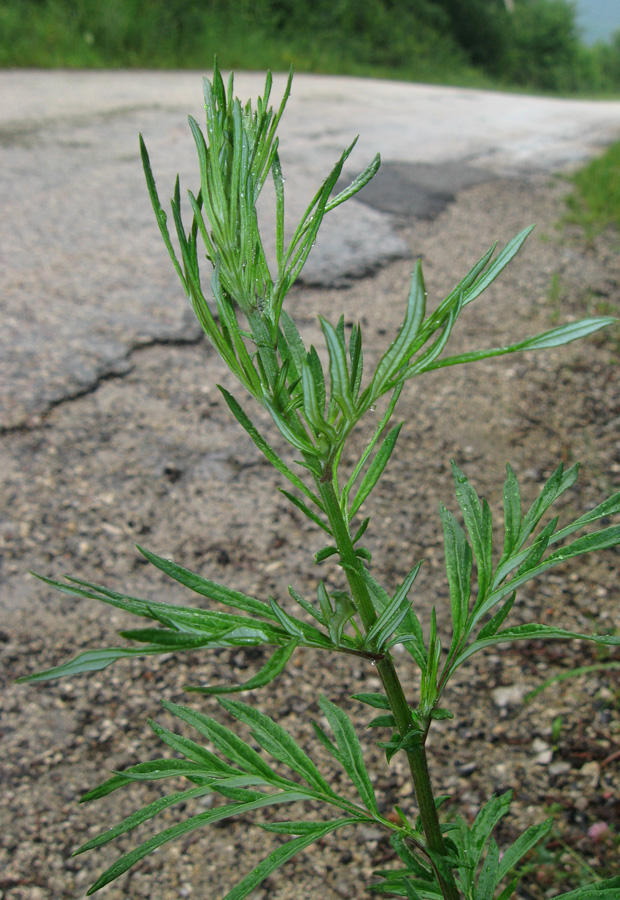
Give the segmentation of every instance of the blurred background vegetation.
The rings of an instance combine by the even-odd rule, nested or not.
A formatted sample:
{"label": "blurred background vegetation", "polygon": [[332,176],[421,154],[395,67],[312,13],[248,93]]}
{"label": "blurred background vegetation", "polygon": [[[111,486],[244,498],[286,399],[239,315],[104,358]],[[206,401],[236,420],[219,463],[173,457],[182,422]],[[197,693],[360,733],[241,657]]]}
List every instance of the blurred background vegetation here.
{"label": "blurred background vegetation", "polygon": [[574,3],[569,0],[105,0],[0,0],[0,67],[117,67],[209,69],[216,52],[223,68],[284,70],[293,65],[297,71],[361,75],[485,87],[504,87],[567,94],[620,94],[620,32],[606,41],[588,47],[580,37]]}

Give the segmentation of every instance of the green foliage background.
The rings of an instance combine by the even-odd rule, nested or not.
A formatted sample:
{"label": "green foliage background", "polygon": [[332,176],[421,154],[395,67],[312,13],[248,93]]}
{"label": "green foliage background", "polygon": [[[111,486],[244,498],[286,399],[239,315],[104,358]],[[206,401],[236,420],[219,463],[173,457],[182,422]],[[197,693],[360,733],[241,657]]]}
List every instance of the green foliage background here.
{"label": "green foliage background", "polygon": [[580,40],[573,4],[567,0],[516,0],[511,13],[503,0],[356,0],[120,0],[0,0],[0,66],[73,67],[210,68],[216,52],[223,67],[253,69],[288,69],[292,64],[297,71],[350,74],[486,86],[513,87],[564,93],[607,93],[620,91],[620,33],[609,43],[587,48]]}

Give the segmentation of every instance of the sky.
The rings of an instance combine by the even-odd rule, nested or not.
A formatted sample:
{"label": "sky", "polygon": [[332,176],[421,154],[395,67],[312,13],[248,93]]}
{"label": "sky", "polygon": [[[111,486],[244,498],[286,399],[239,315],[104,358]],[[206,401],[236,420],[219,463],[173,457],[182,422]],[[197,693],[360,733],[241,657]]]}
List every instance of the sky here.
{"label": "sky", "polygon": [[575,5],[577,12],[577,19],[582,31],[583,37],[586,43],[591,44],[598,40],[607,40],[612,34],[620,29],[620,0],[576,0]]}

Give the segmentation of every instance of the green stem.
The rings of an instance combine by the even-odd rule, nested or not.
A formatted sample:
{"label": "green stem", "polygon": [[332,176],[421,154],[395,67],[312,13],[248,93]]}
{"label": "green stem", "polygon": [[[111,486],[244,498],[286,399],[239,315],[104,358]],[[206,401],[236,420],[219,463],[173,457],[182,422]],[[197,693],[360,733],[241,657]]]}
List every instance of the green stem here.
{"label": "green stem", "polygon": [[[357,605],[364,628],[368,631],[376,621],[377,617],[362,571],[362,564],[355,552],[348,526],[344,518],[332,479],[317,479],[316,483],[325,509],[352,595]],[[436,809],[424,743],[420,741],[406,750],[418,806],[429,849],[439,856],[446,857],[447,853]],[[414,727],[409,707],[399,678],[391,658],[387,655],[377,660],[377,668],[401,737],[406,736]],[[444,900],[460,900],[460,895],[451,872],[437,873]]]}

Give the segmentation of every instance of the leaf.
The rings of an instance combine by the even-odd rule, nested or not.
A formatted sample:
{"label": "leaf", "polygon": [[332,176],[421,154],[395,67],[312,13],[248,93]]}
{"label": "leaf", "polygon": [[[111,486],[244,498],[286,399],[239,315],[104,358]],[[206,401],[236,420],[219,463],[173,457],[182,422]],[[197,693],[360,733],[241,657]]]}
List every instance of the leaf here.
{"label": "leaf", "polygon": [[379,169],[381,162],[380,154],[377,154],[368,165],[351,183],[350,185],[342,190],[331,200],[326,204],[326,212],[330,211],[353,196],[363,188],[376,174]]}
{"label": "leaf", "polygon": [[316,434],[324,434],[332,441],[336,440],[336,433],[332,426],[327,423],[324,416],[324,398],[320,403],[317,388],[317,384],[311,367],[307,358],[303,364],[301,378],[303,406],[304,416]]}
{"label": "leaf", "polygon": [[484,292],[516,255],[535,226],[532,225],[524,229],[510,241],[487,270],[475,283],[472,287],[465,292],[465,298],[464,305],[471,302]]}
{"label": "leaf", "polygon": [[456,488],[456,494],[473,548],[477,564],[479,601],[485,594],[491,580],[492,572],[492,524],[490,511],[486,500],[481,504],[476,492],[464,474],[455,463],[451,460],[452,472]]}
{"label": "leaf", "polygon": [[285,764],[303,778],[315,790],[330,796],[335,796],[334,792],[318,770],[316,766],[303,750],[286,730],[272,719],[258,710],[246,704],[236,701],[221,699],[220,703],[228,711],[231,716],[249,726],[252,731],[252,735],[262,748],[268,752],[273,758]]}
{"label": "leaf", "polygon": [[473,868],[477,867],[479,861],[485,846],[498,822],[508,813],[513,795],[511,790],[499,796],[493,795],[479,811],[470,829],[474,854],[471,861]]}
{"label": "leaf", "polygon": [[273,771],[257,752],[233,732],[217,721],[191,708],[163,700],[162,705],[168,711],[196,729],[205,737],[236,766],[245,772],[262,777],[269,783],[279,785],[284,781]]}
{"label": "leaf", "polygon": [[213,822],[220,821],[235,815],[241,815],[252,810],[279,803],[294,802],[304,798],[303,793],[293,791],[289,791],[263,797],[246,803],[236,803],[212,809],[190,818],[155,835],[133,850],[123,855],[99,877],[86,893],[91,895],[123,874],[137,862],[167,842]]}
{"label": "leaf", "polygon": [[[380,653],[386,641],[396,630],[406,617],[409,607],[407,596],[398,590],[394,596],[384,608],[364,638],[363,647],[375,648]],[[416,574],[422,564],[418,563]]]}
{"label": "leaf", "polygon": [[620,661],[609,661],[575,668],[558,673],[547,679],[535,688],[527,693],[524,698],[526,702],[529,702],[553,684],[594,672],[610,670],[620,670]]}
{"label": "leaf", "polygon": [[386,695],[381,693],[367,693],[363,692],[352,695],[351,698],[359,701],[374,708],[389,710],[391,709],[389,701]]}
{"label": "leaf", "polygon": [[409,360],[415,351],[415,340],[418,335],[425,314],[426,294],[422,271],[421,262],[418,261],[413,273],[405,318],[396,339],[380,360],[373,377],[371,392],[373,397],[379,397],[383,391],[384,386],[389,383]]}
{"label": "leaf", "polygon": [[154,817],[160,812],[179,803],[185,803],[190,800],[201,797],[213,792],[212,786],[199,786],[183,791],[174,793],[158,799],[132,814],[118,824],[86,842],[73,852],[71,856],[76,856],[84,852],[103,845]]}
{"label": "leaf", "polygon": [[329,367],[331,386],[331,399],[337,403],[346,419],[350,422],[355,418],[355,408],[350,389],[350,379],[347,365],[346,350],[343,341],[329,322],[321,317],[320,322],[325,338],[329,355]]}
{"label": "leaf", "polygon": [[594,884],[558,896],[553,900],[617,900],[620,887],[620,875]]}
{"label": "leaf", "polygon": [[483,865],[479,875],[476,887],[475,900],[493,900],[496,885],[498,881],[499,851],[496,841],[492,840]]}
{"label": "leaf", "polygon": [[516,877],[512,882],[507,885],[501,892],[497,898],[497,900],[508,900],[512,897],[515,892],[518,883],[518,879]]}
{"label": "leaf", "polygon": [[313,502],[322,511],[322,505],[319,499],[304,483],[299,477],[289,469],[258,431],[232,395],[221,386],[218,386],[232,414],[247,432],[257,447],[262,452],[272,465]]}
{"label": "leaf", "polygon": [[519,538],[521,526],[521,502],[519,486],[516,475],[508,463],[506,466],[507,475],[503,491],[504,521],[505,536],[504,545],[504,555],[502,559],[506,558],[510,555],[517,545]]}
{"label": "leaf", "polygon": [[495,635],[509,614],[516,598],[516,590],[500,608],[499,610],[480,631],[476,640],[481,640]]}
{"label": "leaf", "polygon": [[295,506],[308,518],[318,526],[329,534],[332,535],[331,529],[329,527],[323,520],[300,499],[283,488],[279,488],[280,492]]}
{"label": "leaf", "polygon": [[537,843],[544,839],[550,831],[553,823],[553,819],[548,819],[540,824],[532,826],[520,835],[515,842],[505,849],[499,862],[498,877],[498,881],[505,877]]}
{"label": "leaf", "polygon": [[452,643],[455,647],[461,639],[467,618],[471,590],[472,552],[463,530],[451,512],[442,505],[440,507],[440,514],[443,524],[446,564],[450,592],[453,628],[453,638]]}
{"label": "leaf", "polygon": [[228,606],[240,609],[246,612],[273,620],[274,616],[268,604],[204,578],[190,571],[168,559],[162,558],[140,546],[136,545],[140,553],[155,566],[178,582],[187,587],[194,592]]}
{"label": "leaf", "polygon": [[172,244],[166,222],[166,215],[160,203],[147,149],[141,134],[139,136],[140,150],[148,191],[161,235],[172,262],[186,292],[189,293],[187,282],[181,269]]}
{"label": "leaf", "polygon": [[381,476],[388,462],[393,451],[403,423],[399,423],[398,425],[391,429],[374,458],[366,473],[354,498],[349,511],[349,518],[352,518],[357,512],[374,487]]}
{"label": "leaf", "polygon": [[550,542],[553,543],[566,537],[588,524],[604,517],[614,515],[620,512],[620,490],[593,509],[579,517],[573,522],[556,533]]}
{"label": "leaf", "polygon": [[275,652],[256,674],[245,682],[233,685],[227,684],[222,685],[202,686],[192,685],[184,687],[185,691],[207,694],[216,694],[231,693],[252,690],[263,687],[271,682],[281,674],[299,643],[299,639],[295,638],[287,644],[278,648]]}
{"label": "leaf", "polygon": [[363,371],[362,333],[360,325],[354,325],[351,334],[349,342],[349,353],[351,361],[351,371],[350,380],[351,392],[354,399],[358,397]]}
{"label": "leaf", "polygon": [[570,323],[539,335],[527,338],[515,344],[481,351],[473,351],[457,356],[444,358],[425,367],[425,371],[466,363],[517,352],[546,349],[559,346],[590,335],[603,328],[615,323],[616,319],[611,317],[598,317],[585,319],[578,322]]}
{"label": "leaf", "polygon": [[578,477],[579,465],[575,465],[565,472],[562,462],[546,482],[537,498],[524,517],[519,536],[518,547],[522,547],[526,540],[536,527],[547,510],[564,492],[574,484]]}
{"label": "leaf", "polygon": [[378,808],[371,781],[363,759],[361,745],[350,720],[344,711],[328,700],[325,696],[321,696],[319,702],[322,710],[325,715],[334,734],[337,747],[340,752],[339,759],[355,786],[366,807],[374,814],[378,814]]}
{"label": "leaf", "polygon": [[16,683],[34,683],[64,677],[72,677],[76,675],[89,672],[100,671],[119,659],[144,656],[168,652],[165,647],[158,645],[154,647],[147,646],[136,648],[111,648],[86,651],[69,661],[60,665],[16,679]]}
{"label": "leaf", "polygon": [[[399,384],[395,388],[389,402],[385,412],[382,417],[380,422],[360,458],[342,492],[341,504],[344,510],[347,503],[349,494],[376,444],[388,423],[392,415],[402,389],[403,385]],[[364,404],[368,399],[369,389],[367,389],[358,400],[360,408],[363,408]]]}
{"label": "leaf", "polygon": [[479,608],[477,608],[472,620],[472,626],[500,600],[509,593],[521,585],[567,559],[586,553],[613,547],[620,544],[620,526],[611,526],[582,537],[551,554],[537,566],[497,588],[489,594]]}
{"label": "leaf", "polygon": [[493,636],[475,641],[466,647],[452,663],[450,669],[451,674],[467,659],[480,650],[499,643],[538,639],[580,639],[611,646],[620,646],[620,636],[585,634],[567,631],[557,627],[538,624],[528,624],[522,626],[518,626],[499,632]]}
{"label": "leaf", "polygon": [[238,770],[230,766],[204,747],[189,738],[177,734],[149,719],[148,723],[156,735],[174,751],[199,764],[205,772],[215,778],[220,778],[224,775],[235,775]]}
{"label": "leaf", "polygon": [[322,823],[316,823],[315,829],[309,829],[303,834],[279,847],[257,866],[231,891],[222,900],[243,900],[266,878],[274,871],[300,851],[322,837],[344,826],[357,823],[357,818],[348,818]]}

